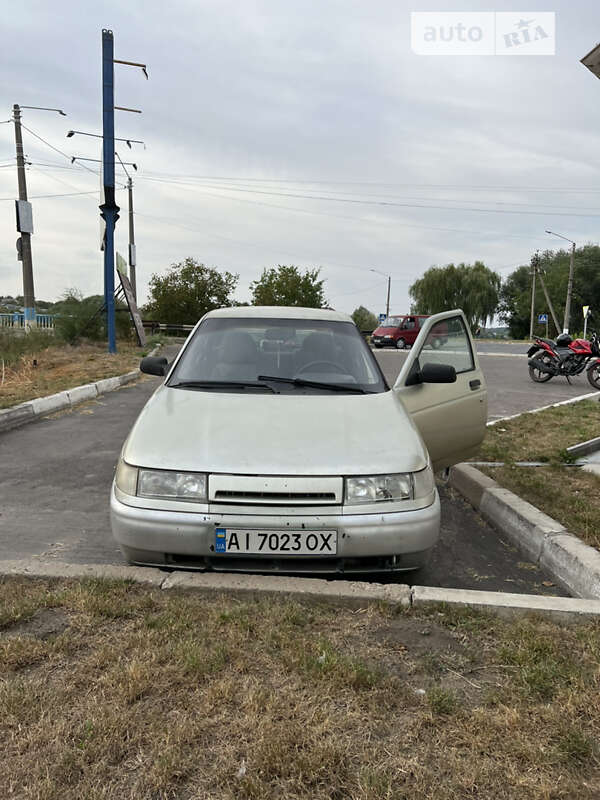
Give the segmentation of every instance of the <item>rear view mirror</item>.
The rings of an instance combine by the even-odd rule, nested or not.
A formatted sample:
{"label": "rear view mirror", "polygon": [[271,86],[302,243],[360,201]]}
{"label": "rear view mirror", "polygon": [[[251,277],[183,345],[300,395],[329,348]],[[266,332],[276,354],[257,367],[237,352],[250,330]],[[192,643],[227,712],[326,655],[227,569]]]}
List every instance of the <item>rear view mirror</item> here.
{"label": "rear view mirror", "polygon": [[456,372],[454,366],[442,364],[425,363],[421,370],[421,380],[425,383],[452,383],[456,382]]}
{"label": "rear view mirror", "polygon": [[157,357],[149,356],[142,359],[140,363],[140,371],[146,374],[160,376],[164,376],[168,369],[168,360],[164,357]]}

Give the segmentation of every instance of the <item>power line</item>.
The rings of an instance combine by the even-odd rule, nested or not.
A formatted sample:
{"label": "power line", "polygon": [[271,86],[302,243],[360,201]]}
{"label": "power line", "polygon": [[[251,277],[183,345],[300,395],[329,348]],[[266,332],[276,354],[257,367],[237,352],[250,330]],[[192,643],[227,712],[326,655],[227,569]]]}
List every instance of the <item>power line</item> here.
{"label": "power line", "polygon": [[[34,132],[22,123],[21,122],[22,127],[26,130],[32,135],[53,150],[57,152],[66,158],[70,161],[72,157],[61,150],[57,148],[46,140]],[[79,164],[80,167],[94,174],[98,174],[95,171],[89,168],[82,164]]]}
{"label": "power line", "polygon": [[[85,191],[81,192],[61,193],[57,194],[37,195],[29,195],[29,199],[41,199],[52,198],[67,197],[81,195],[85,195],[98,194],[97,190],[95,191]],[[14,197],[0,197],[0,201],[8,201],[10,200],[14,202]]]}
{"label": "power line", "polygon": [[148,175],[201,180],[216,180],[230,182],[246,182],[269,183],[331,185],[390,186],[412,188],[452,188],[468,190],[521,191],[555,191],[579,193],[587,191],[597,193],[600,189],[589,187],[581,187],[573,188],[565,187],[515,186],[452,184],[435,184],[365,181],[344,181],[313,179],[283,179],[257,178],[241,176],[232,176],[206,175],[196,176],[184,174],[154,172]]}
{"label": "power line", "polygon": [[[459,229],[447,227],[432,226],[370,218],[347,216],[306,209],[302,209],[281,204],[270,203],[258,200],[254,200],[217,194],[209,191],[205,191],[202,187],[185,186],[183,187],[191,190],[199,188],[205,196],[217,198],[222,200],[254,205],[307,215],[346,220],[354,223],[361,222],[371,224],[392,226],[423,230],[471,235],[521,239],[532,240],[532,235],[509,234],[505,232]],[[142,180],[145,176],[140,176]]]}

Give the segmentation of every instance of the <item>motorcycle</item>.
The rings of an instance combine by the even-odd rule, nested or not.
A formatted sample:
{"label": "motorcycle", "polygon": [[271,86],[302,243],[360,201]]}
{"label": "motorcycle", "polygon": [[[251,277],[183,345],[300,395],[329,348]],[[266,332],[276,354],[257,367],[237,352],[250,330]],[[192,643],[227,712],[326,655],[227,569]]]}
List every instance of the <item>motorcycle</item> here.
{"label": "motorcycle", "polygon": [[534,337],[534,343],[528,350],[528,357],[529,373],[532,380],[541,383],[549,381],[554,376],[564,376],[570,384],[570,377],[581,374],[585,369],[590,384],[596,389],[600,390],[600,340],[595,331],[589,339],[572,339],[569,335],[564,333],[558,336],[556,341],[540,337]]}

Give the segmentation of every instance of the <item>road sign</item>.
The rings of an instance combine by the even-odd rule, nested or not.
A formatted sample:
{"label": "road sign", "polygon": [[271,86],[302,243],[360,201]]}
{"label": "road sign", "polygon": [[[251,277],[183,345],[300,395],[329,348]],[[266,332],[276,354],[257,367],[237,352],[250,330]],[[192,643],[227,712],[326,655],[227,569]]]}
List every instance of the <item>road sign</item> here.
{"label": "road sign", "polygon": [[586,305],[582,307],[583,315],[584,319],[585,319],[589,316],[590,306],[588,305]]}
{"label": "road sign", "polygon": [[547,323],[548,321],[548,314],[546,313],[542,313],[538,315],[538,322],[541,323]]}
{"label": "road sign", "polygon": [[379,316],[379,321],[380,323],[384,322],[386,318],[386,314],[382,313],[380,313]]}

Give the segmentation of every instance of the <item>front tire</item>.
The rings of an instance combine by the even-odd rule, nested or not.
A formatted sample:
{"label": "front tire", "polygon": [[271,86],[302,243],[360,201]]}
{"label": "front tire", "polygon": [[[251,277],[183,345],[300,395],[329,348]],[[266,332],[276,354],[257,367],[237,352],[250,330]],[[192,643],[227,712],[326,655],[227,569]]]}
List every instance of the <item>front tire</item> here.
{"label": "front tire", "polygon": [[[529,373],[531,380],[535,382],[542,383],[549,381],[553,376],[552,374],[543,372],[539,370],[532,366],[529,366]],[[552,361],[551,357],[547,355],[543,355],[538,359],[546,363],[551,363]]]}
{"label": "front tire", "polygon": [[396,349],[401,350],[405,348],[406,344],[404,339],[402,338],[398,338],[400,339],[396,340],[395,345]]}
{"label": "front tire", "polygon": [[587,370],[587,377],[589,382],[595,389],[600,390],[600,363],[596,363]]}

